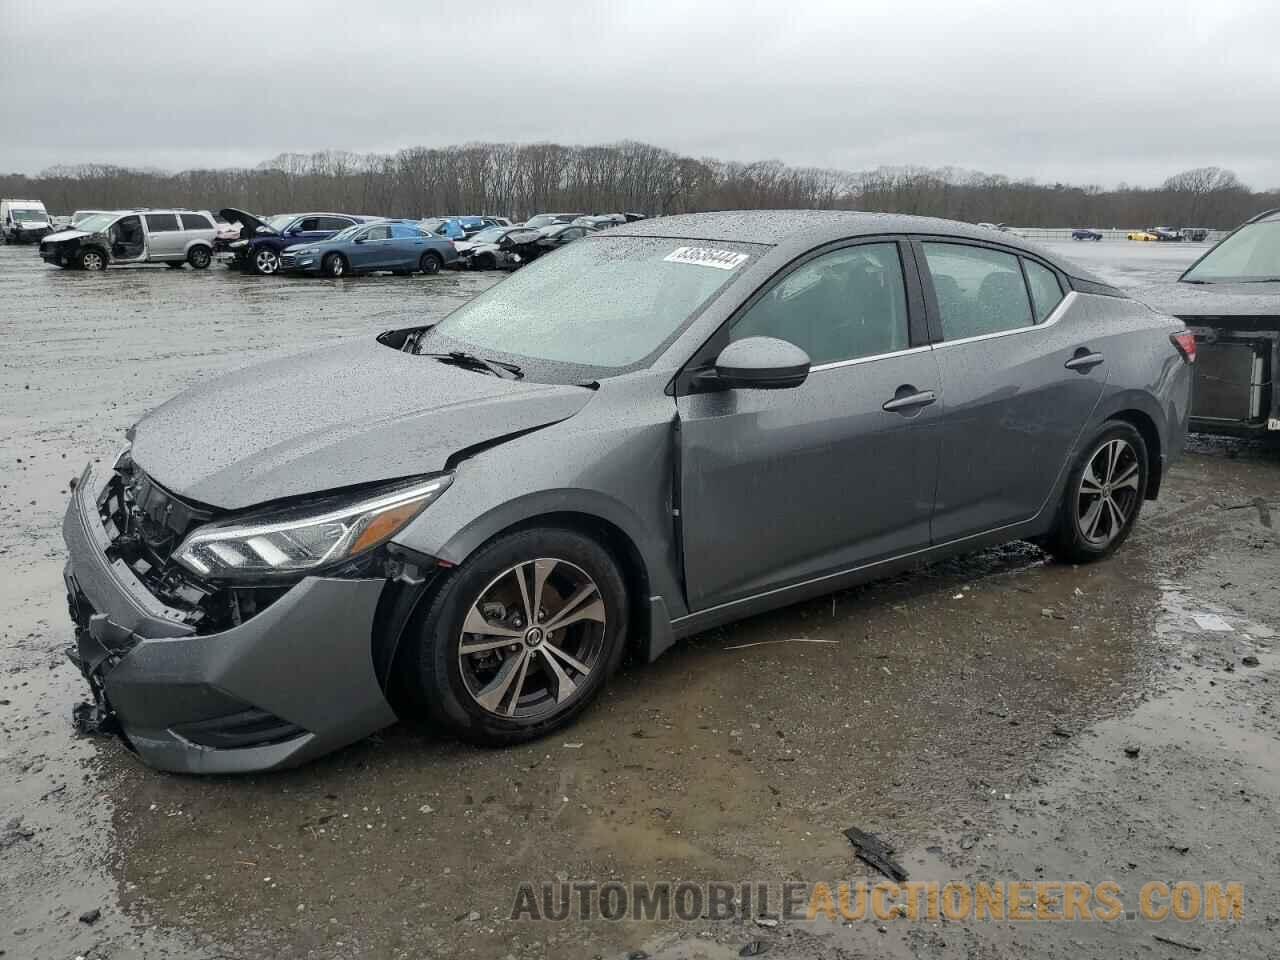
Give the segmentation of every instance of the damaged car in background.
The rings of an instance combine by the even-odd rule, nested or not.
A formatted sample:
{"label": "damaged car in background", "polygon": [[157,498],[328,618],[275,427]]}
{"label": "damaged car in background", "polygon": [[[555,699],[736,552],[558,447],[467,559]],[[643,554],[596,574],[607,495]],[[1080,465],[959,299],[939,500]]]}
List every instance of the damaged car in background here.
{"label": "damaged car in background", "polygon": [[522,226],[508,227],[494,226],[478,232],[467,240],[455,242],[461,266],[475,270],[514,269],[537,258],[543,251],[538,242],[544,237],[540,230]]}
{"label": "damaged car in background", "polygon": [[281,270],[281,255],[286,248],[294,245],[326,240],[354,225],[379,218],[338,213],[305,213],[281,214],[266,218],[233,208],[224,208],[217,213],[226,222],[240,225],[237,239],[224,241],[219,248],[225,251],[223,258],[229,267],[260,275],[274,275]]}
{"label": "damaged car in background", "polygon": [[46,236],[39,244],[39,254],[45,262],[67,269],[73,268],[91,271],[105,270],[110,264],[163,263],[178,270],[187,264],[198,270],[207,268],[211,262],[217,232],[212,215],[207,211],[149,209],[95,213],[83,218],[77,226]]}
{"label": "damaged car in background", "polygon": [[1183,322],[1155,313],[1074,266],[1014,237],[938,219],[858,213],[748,211],[668,217],[592,233],[493,286],[443,319],[246,368],[193,388],[148,413],[128,431],[129,446],[105,469],[89,464],[75,486],[64,520],[65,579],[76,641],[71,653],[95,699],[78,711],[83,727],[120,732],[145,763],[174,772],[231,773],[287,767],[357,740],[403,717],[419,717],[473,744],[516,745],[565,726],[591,703],[625,655],[650,662],[681,637],[936,559],[1017,538],[1034,539],[1066,562],[1101,561],[1122,545],[1183,444],[1194,348]]}
{"label": "damaged car in background", "polygon": [[1257,214],[1197,259],[1172,286],[1140,292],[1141,298],[1157,309],[1183,319],[1195,335],[1198,355],[1190,427],[1199,432],[1238,436],[1267,436],[1280,439],[1280,208]]}

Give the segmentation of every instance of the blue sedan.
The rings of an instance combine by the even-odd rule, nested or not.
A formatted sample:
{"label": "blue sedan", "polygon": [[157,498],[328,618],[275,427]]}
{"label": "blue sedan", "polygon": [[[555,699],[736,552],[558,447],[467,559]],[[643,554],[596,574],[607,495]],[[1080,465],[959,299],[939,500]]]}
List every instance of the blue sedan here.
{"label": "blue sedan", "polygon": [[322,242],[299,244],[286,248],[281,255],[281,271],[320,274],[334,278],[354,274],[388,271],[396,275],[408,275],[418,270],[427,275],[438,273],[443,266],[457,260],[458,254],[451,240],[427,234],[415,223],[396,220],[385,220],[355,225]]}

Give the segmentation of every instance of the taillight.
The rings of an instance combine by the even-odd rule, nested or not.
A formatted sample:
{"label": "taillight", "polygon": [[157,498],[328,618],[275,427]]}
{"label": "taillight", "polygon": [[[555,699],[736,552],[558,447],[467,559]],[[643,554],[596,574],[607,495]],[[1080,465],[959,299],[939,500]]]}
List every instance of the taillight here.
{"label": "taillight", "polygon": [[1187,363],[1194,363],[1197,356],[1197,346],[1194,334],[1188,331],[1170,335],[1171,341]]}

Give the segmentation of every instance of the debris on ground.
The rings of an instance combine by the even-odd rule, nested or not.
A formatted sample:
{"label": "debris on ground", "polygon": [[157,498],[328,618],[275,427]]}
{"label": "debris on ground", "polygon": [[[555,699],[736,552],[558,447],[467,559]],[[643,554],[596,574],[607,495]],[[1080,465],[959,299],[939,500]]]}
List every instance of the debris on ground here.
{"label": "debris on ground", "polygon": [[1137,758],[1140,754],[1140,747],[1135,745],[1124,746],[1124,752],[1127,757],[1132,758]]}
{"label": "debris on ground", "polygon": [[767,928],[773,928],[777,927],[779,922],[776,918],[764,916],[755,918],[755,923],[759,926]]}
{"label": "debris on ground", "polygon": [[759,641],[731,646],[722,648],[727,651],[732,650],[739,650],[762,645],[796,643],[837,644],[838,640],[830,639],[804,638],[790,638],[774,640]]}
{"label": "debris on ground", "polygon": [[1244,666],[1251,667],[1256,667],[1260,665],[1258,657],[1251,655],[1246,655],[1241,661]]}
{"label": "debris on ground", "polygon": [[4,850],[23,840],[28,840],[35,836],[35,829],[22,827],[22,816],[17,816],[10,819],[0,831],[0,850]]}
{"label": "debris on ground", "polygon": [[762,955],[768,952],[771,945],[764,941],[753,940],[743,946],[739,951],[739,956],[745,957]]}
{"label": "debris on ground", "polygon": [[1192,614],[1192,618],[1200,629],[1209,632],[1233,632],[1231,625],[1219,614],[1208,612]]}
{"label": "debris on ground", "polygon": [[1203,948],[1199,946],[1189,944],[1158,935],[1153,934],[1153,939],[1159,942],[1197,953],[1201,952]]}
{"label": "debris on ground", "polygon": [[856,856],[891,879],[897,882],[905,881],[908,876],[907,871],[891,857],[895,851],[874,835],[863,831],[856,827],[851,827],[842,832],[856,848]]}
{"label": "debris on ground", "polygon": [[92,925],[98,921],[101,917],[101,910],[98,908],[94,908],[84,912],[79,915],[79,922],[88,925]]}

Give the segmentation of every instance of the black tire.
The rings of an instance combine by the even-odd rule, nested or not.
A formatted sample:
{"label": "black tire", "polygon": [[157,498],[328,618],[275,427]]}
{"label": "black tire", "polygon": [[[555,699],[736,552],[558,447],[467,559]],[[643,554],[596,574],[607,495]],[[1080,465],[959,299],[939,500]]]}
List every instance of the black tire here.
{"label": "black tire", "polygon": [[190,249],[187,256],[187,262],[191,265],[193,269],[200,270],[208,268],[212,261],[212,251],[208,246],[198,245]]}
{"label": "black tire", "polygon": [[419,268],[422,273],[426,275],[433,275],[438,273],[443,265],[443,261],[439,254],[428,251],[421,256],[419,263]]}
{"label": "black tire", "polygon": [[166,261],[166,267],[173,269],[181,269],[185,264],[182,262]]}
{"label": "black tire", "polygon": [[265,247],[248,253],[248,262],[250,270],[257,275],[274,275],[279,273],[280,269],[279,254],[270,248]]}
{"label": "black tire", "polygon": [[335,253],[330,253],[323,258],[321,266],[324,275],[333,278],[339,278],[345,276],[348,271],[348,265],[346,260],[341,254]]}
{"label": "black tire", "polygon": [[[488,746],[507,746],[535,739],[568,724],[593,700],[622,659],[627,631],[627,590],[614,559],[598,542],[573,530],[549,527],[526,530],[498,537],[480,549],[438,585],[407,627],[398,664],[413,711],[466,742]],[[563,665],[565,675],[574,674],[565,694],[544,662],[559,666],[562,661],[536,646],[543,638],[529,639],[537,624],[522,625],[513,599],[511,624],[526,627],[525,639],[498,640],[502,649],[479,655],[499,662],[489,680],[470,669],[478,661],[468,658],[464,677],[463,627],[469,613],[504,583],[509,596],[516,597],[513,567],[554,559],[542,596],[561,603],[573,585],[559,586],[559,574],[591,580],[602,605],[604,620],[597,629],[595,619],[585,619],[556,633],[551,628],[559,614],[552,608],[544,617],[549,629],[542,647],[567,648],[590,670],[584,675]],[[512,657],[524,657],[529,666],[519,673],[519,684],[513,683],[491,710],[481,705],[472,689],[494,681]],[[596,605],[592,600],[569,608],[576,610]],[[476,643],[476,636],[494,636],[468,632],[469,643]]]}
{"label": "black tire", "polygon": [[106,254],[101,250],[95,247],[83,248],[77,253],[75,261],[76,265],[79,269],[93,271],[101,271],[106,269],[108,260]]}
{"label": "black tire", "polygon": [[[1141,434],[1129,422],[1107,421],[1084,445],[1068,476],[1055,528],[1043,545],[1058,559],[1074,563],[1091,562],[1110,556],[1128,538],[1139,516],[1147,488],[1149,473],[1149,454]],[[1109,447],[1117,452],[1117,461],[1108,471]],[[1085,479],[1086,470],[1090,471],[1089,480]]]}

